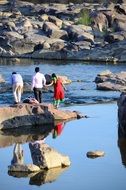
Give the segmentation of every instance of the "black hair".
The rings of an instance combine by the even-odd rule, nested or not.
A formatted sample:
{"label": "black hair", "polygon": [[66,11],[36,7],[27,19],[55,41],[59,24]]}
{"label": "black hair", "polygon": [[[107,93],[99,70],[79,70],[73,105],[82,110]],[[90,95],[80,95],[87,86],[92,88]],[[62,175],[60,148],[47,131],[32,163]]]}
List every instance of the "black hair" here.
{"label": "black hair", "polygon": [[36,73],[40,71],[40,68],[38,67],[36,67],[35,70]]}
{"label": "black hair", "polygon": [[54,72],[52,75],[52,78],[57,78],[56,74]]}
{"label": "black hair", "polygon": [[12,72],[12,76],[14,74],[18,74],[16,72]]}

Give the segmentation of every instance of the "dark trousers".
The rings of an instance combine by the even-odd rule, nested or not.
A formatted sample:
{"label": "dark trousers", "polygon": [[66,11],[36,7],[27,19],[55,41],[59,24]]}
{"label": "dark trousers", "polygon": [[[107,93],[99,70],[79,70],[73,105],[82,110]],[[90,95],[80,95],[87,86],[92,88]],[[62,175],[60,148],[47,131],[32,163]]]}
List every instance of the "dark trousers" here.
{"label": "dark trousers", "polygon": [[33,89],[35,98],[40,104],[42,101],[42,89],[40,88],[35,88]]}

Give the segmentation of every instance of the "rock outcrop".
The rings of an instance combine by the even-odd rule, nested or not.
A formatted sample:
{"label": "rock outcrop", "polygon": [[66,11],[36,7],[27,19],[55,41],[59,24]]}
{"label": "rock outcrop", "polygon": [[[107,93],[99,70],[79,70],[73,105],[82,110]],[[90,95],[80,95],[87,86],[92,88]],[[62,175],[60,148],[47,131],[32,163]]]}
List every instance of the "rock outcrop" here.
{"label": "rock outcrop", "polygon": [[53,105],[49,104],[21,104],[19,105],[14,105],[6,107],[0,107],[0,129],[4,129],[15,128],[26,126],[33,126],[51,124],[55,124],[53,123],[57,121],[70,120],[76,118],[78,118],[79,113],[75,112],[69,111],[58,110],[53,107]]}
{"label": "rock outcrop", "polygon": [[95,81],[97,90],[103,90],[108,91],[106,90],[117,91],[125,91],[126,89],[126,72],[114,73],[109,72],[111,71],[105,71],[97,75],[97,78],[96,76],[94,83]]}
{"label": "rock outcrop", "polygon": [[113,62],[125,62],[126,60],[126,7],[125,3],[119,4],[114,1],[115,4],[101,2],[103,3],[96,4],[91,1],[92,3],[87,4],[86,1],[79,0],[81,1],[74,3],[67,3],[70,1],[65,1],[64,4],[48,3],[47,1],[45,5],[43,0],[41,5],[39,1],[37,5],[31,2],[15,1],[11,2],[5,6],[0,5],[0,56],[3,57],[36,58],[46,59],[69,60],[77,60]]}
{"label": "rock outcrop", "polygon": [[118,105],[118,129],[119,127],[118,133],[119,137],[126,137],[126,93],[123,92],[120,96],[120,98],[119,98],[117,103]]}
{"label": "rock outcrop", "polygon": [[117,104],[118,102],[118,146],[120,151],[122,163],[125,167],[126,165],[126,93],[122,93],[120,96],[120,99],[119,97]]}

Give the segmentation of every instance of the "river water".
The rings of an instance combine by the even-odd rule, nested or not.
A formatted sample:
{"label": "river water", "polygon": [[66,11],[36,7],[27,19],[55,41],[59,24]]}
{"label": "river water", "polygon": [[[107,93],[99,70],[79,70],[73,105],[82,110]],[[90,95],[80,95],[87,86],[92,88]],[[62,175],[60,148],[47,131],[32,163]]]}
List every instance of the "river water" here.
{"label": "river water", "polygon": [[[119,147],[117,143],[122,141],[118,136],[118,129],[117,106],[116,100],[120,94],[119,92],[107,92],[97,91],[93,81],[98,73],[104,70],[109,70],[114,73],[126,70],[126,66],[124,65],[99,64],[93,63],[90,64],[82,62],[58,62],[54,61],[50,62],[46,61],[30,60],[21,60],[21,64],[16,64],[10,60],[0,59],[0,72],[9,84],[10,76],[13,71],[18,71],[22,74],[24,78],[31,78],[34,73],[34,69],[38,64],[43,74],[55,72],[58,74],[68,76],[73,82],[67,86],[68,91],[66,95],[66,102],[61,109],[76,110],[90,117],[78,120],[74,120],[66,123],[62,132],[57,138],[52,138],[52,132],[47,136],[45,142],[62,154],[68,155],[71,161],[71,166],[63,170],[52,170],[43,175],[43,173],[31,175],[16,174],[8,173],[8,165],[10,165],[13,155],[13,151],[15,143],[21,143],[24,153],[24,162],[27,164],[32,162],[31,156],[28,144],[31,138],[36,135],[40,136],[42,134],[35,131],[29,131],[29,133],[23,133],[0,132],[0,149],[1,153],[0,172],[1,176],[0,185],[3,190],[10,189],[17,190],[17,188],[31,190],[40,188],[44,190],[64,189],[66,190],[70,189],[89,190],[105,190],[107,189],[122,190],[126,187],[126,182],[125,178],[126,174],[126,148],[125,146],[126,142],[124,138]],[[89,151],[93,151],[96,150],[101,150],[105,152],[105,156],[93,159],[87,157],[86,154]],[[0,94],[1,106],[6,103],[9,104],[12,99],[12,93],[8,92],[4,94]],[[52,101],[52,97],[45,93],[43,99],[45,101]],[[66,103],[68,99],[70,103]]]}
{"label": "river water", "polygon": [[[93,82],[98,73],[99,73],[105,70],[109,70],[114,73],[120,72],[122,71],[126,71],[126,67],[125,65],[121,65],[101,64],[92,63],[90,64],[82,62],[68,62],[64,61],[60,62],[56,61],[49,61],[27,60],[25,59],[21,60],[20,64],[16,64],[10,60],[2,59],[0,62],[0,75],[1,73],[10,87],[12,86],[9,84],[10,80],[11,73],[14,71],[21,73],[23,77],[24,81],[31,81],[34,73],[34,68],[38,65],[39,65],[41,72],[45,74],[47,73],[50,74],[55,73],[59,75],[66,75],[72,82],[71,84],[66,86],[67,90],[66,94],[65,95],[66,99],[65,100],[65,105],[81,104],[88,103],[94,103],[109,102],[115,100],[119,97],[120,92],[114,92],[108,91],[110,92],[100,91],[96,90],[96,84]],[[1,93],[0,96],[0,104],[5,104],[12,103],[13,101],[12,93],[9,91],[5,92],[7,93]],[[49,93],[44,93],[43,96],[43,101],[46,102],[51,102],[53,94]],[[24,93],[22,98],[33,95],[31,91],[28,95]]]}

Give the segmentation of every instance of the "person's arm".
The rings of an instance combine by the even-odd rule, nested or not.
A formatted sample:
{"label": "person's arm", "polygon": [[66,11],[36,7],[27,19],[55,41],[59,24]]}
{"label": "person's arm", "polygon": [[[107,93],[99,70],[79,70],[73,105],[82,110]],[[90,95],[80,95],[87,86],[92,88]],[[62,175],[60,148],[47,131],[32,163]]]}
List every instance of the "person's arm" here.
{"label": "person's arm", "polygon": [[32,85],[31,89],[32,91],[35,85],[35,76],[33,76],[32,81]]}
{"label": "person's arm", "polygon": [[63,83],[62,80],[60,80],[63,87],[66,92],[67,90],[67,89]]}
{"label": "person's arm", "polygon": [[67,89],[63,83],[62,84],[62,85],[65,91],[67,91]]}
{"label": "person's arm", "polygon": [[11,85],[13,85],[13,76],[11,76],[10,81]]}
{"label": "person's arm", "polygon": [[51,83],[47,85],[47,84],[44,86],[48,87],[53,85],[53,80]]}
{"label": "person's arm", "polygon": [[43,78],[43,86],[46,86],[46,80],[44,75]]}

